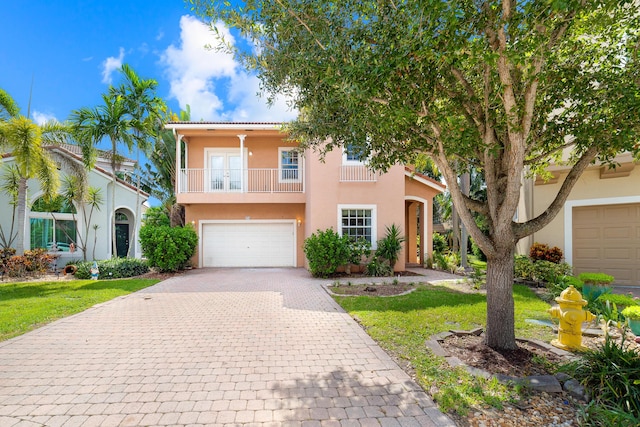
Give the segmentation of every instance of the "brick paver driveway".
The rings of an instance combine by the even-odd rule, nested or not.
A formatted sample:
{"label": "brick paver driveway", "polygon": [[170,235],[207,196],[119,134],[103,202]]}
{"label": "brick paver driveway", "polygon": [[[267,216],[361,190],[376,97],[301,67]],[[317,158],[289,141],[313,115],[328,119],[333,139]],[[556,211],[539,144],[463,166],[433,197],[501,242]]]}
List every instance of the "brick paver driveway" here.
{"label": "brick paver driveway", "polygon": [[143,291],[114,300],[0,344],[0,426],[250,425],[353,426],[437,426],[454,424],[435,408],[432,401],[321,288],[322,281],[311,279],[304,269],[201,269],[165,281]]}

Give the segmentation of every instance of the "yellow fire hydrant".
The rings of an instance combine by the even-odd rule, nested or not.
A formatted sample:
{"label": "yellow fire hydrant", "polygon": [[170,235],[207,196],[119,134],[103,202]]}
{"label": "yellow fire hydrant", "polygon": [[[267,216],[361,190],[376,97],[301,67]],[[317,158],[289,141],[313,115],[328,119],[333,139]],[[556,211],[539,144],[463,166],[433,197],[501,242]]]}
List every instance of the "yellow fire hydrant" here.
{"label": "yellow fire hydrant", "polygon": [[588,322],[594,320],[595,316],[590,312],[582,309],[587,303],[582,297],[579,291],[572,286],[569,286],[555,299],[559,306],[550,308],[548,311],[552,317],[559,319],[559,325],[558,338],[551,341],[551,344],[559,348],[567,350],[580,350],[585,348],[582,345],[582,331],[581,327],[583,322]]}

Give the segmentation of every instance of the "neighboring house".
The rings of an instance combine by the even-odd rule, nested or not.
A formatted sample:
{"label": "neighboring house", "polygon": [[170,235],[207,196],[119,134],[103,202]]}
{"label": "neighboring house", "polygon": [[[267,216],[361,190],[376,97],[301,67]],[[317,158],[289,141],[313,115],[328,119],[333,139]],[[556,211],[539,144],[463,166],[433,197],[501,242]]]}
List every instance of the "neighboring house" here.
{"label": "neighboring house", "polygon": [[171,122],[166,126],[186,144],[184,164],[180,152],[176,153],[177,175],[176,190],[177,202],[184,206],[186,221],[194,225],[199,237],[198,254],[193,258],[198,267],[305,267],[304,240],[318,230],[332,228],[341,234],[364,237],[375,246],[377,240],[384,237],[385,227],[395,223],[407,234],[404,248],[395,270],[404,270],[406,263],[423,263],[422,254],[431,255],[432,237],[432,198],[445,189],[442,184],[419,174],[402,165],[393,166],[387,173],[379,174],[368,169],[365,162],[356,154],[337,150],[327,153],[324,160],[313,150],[300,151],[280,130],[281,123],[235,123]]}
{"label": "neighboring house", "polygon": [[[575,275],[584,272],[603,272],[614,276],[616,284],[640,286],[640,168],[629,153],[619,155],[615,160],[619,165],[614,169],[601,165],[594,165],[587,169],[573,188],[567,201],[554,220],[547,226],[528,238],[522,239],[518,245],[518,252],[526,254],[533,241],[560,247],[564,251],[565,260],[572,265]],[[549,168],[554,177],[546,182],[540,179],[525,181],[523,195],[518,213],[523,221],[544,211],[558,192],[568,172],[568,168],[556,165]]]}
{"label": "neighboring house", "polygon": [[[89,186],[100,188],[103,200],[100,210],[94,210],[91,220],[88,239],[84,238],[85,229],[82,209],[78,206],[69,206],[65,204],[54,208],[57,212],[51,212],[52,207],[41,198],[42,193],[36,180],[28,180],[27,218],[25,222],[25,250],[37,248],[46,248],[60,255],[59,266],[72,259],[83,259],[83,254],[79,247],[79,235],[87,242],[87,259],[107,259],[112,256],[111,233],[112,214],[116,216],[116,236],[117,256],[127,256],[130,243],[135,245],[131,252],[131,256],[141,257],[141,252],[137,237],[140,221],[135,219],[136,203],[140,203],[139,217],[146,211],[146,202],[149,196],[145,191],[137,194],[136,187],[120,179],[117,180],[115,207],[111,206],[110,190],[112,183],[112,176],[109,152],[100,151],[94,168],[87,172]],[[62,181],[65,174],[71,173],[66,162],[74,162],[80,166],[82,160],[80,147],[66,144],[47,146],[55,160],[57,155],[66,161],[58,161]],[[6,235],[11,226],[11,209],[8,196],[0,191],[0,222]],[[123,158],[116,172],[121,175],[134,171],[135,161]],[[10,154],[4,154],[0,166],[1,175],[5,165],[14,162]],[[95,231],[93,225],[99,226]]]}

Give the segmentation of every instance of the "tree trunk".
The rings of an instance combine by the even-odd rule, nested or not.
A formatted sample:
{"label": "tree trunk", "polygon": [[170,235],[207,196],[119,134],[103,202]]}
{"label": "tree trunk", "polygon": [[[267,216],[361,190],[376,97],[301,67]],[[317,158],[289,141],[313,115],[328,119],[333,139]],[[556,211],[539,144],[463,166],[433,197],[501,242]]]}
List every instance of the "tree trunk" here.
{"label": "tree trunk", "polygon": [[17,226],[16,253],[18,255],[23,255],[24,253],[25,230],[26,222],[26,211],[27,189],[27,179],[22,177],[21,177],[19,181],[18,188],[18,196],[17,219],[18,219]]}
{"label": "tree trunk", "polygon": [[115,197],[116,191],[116,185],[117,179],[115,173],[115,166],[113,166],[113,172],[112,170],[113,175],[112,184],[111,204],[112,204],[111,208],[112,212],[111,221],[111,233],[112,245],[111,243],[112,252],[111,257],[116,259],[117,255],[116,234],[115,226],[116,222],[115,215],[116,217],[116,209],[115,205],[116,195]]}
{"label": "tree trunk", "polygon": [[487,288],[487,317],[485,339],[485,343],[490,347],[497,350],[504,349],[516,349],[515,333],[513,286],[514,249],[512,245],[511,250],[498,252],[498,256],[488,257],[487,264],[486,284]]}

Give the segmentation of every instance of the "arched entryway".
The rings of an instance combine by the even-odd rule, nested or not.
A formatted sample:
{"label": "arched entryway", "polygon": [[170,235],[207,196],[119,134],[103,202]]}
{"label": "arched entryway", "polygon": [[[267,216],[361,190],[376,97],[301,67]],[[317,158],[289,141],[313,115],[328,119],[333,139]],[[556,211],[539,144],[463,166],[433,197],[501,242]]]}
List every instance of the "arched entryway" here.
{"label": "arched entryway", "polygon": [[425,257],[430,257],[431,237],[428,233],[431,227],[428,226],[431,216],[428,211],[429,207],[428,201],[418,198],[408,197],[405,199],[405,224],[406,234],[405,238],[406,250],[406,262],[408,267],[413,266],[423,266],[425,261]]}
{"label": "arched entryway", "polygon": [[131,242],[132,230],[133,232],[134,217],[133,213],[127,209],[121,208],[116,210],[115,219],[116,243],[116,257],[127,257],[129,250],[129,246]]}

